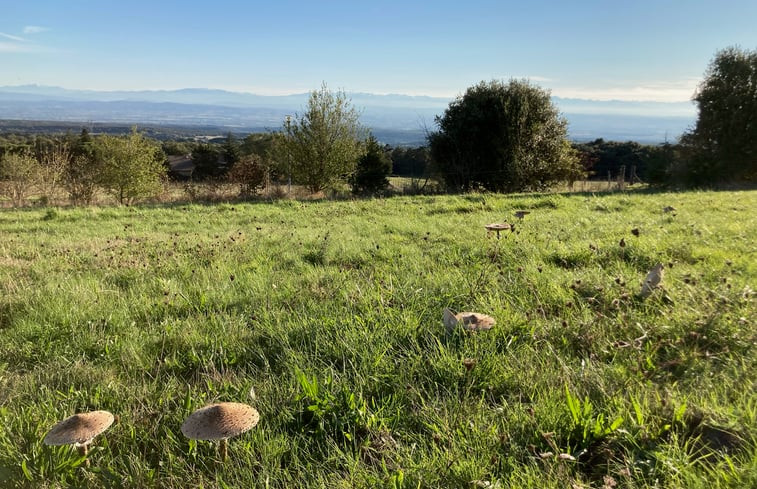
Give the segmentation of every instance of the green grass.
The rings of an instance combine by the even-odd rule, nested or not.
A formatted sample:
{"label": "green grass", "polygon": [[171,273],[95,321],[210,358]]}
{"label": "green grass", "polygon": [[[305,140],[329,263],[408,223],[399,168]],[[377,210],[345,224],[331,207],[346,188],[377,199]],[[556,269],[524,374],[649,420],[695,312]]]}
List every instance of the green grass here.
{"label": "green grass", "polygon": [[[757,416],[754,289],[757,275],[757,192],[693,192],[689,193],[402,197],[380,200],[63,209],[0,211],[0,487],[341,487],[400,488],[474,487],[470,481],[490,481],[496,487],[640,487],[754,487],[757,483]],[[213,443],[187,441],[178,430],[185,416],[214,400],[252,403],[262,413],[259,426],[229,443],[229,461],[221,465]],[[72,447],[44,447],[41,440],[53,424],[77,411],[110,409],[121,419],[95,441],[88,468]],[[490,313],[499,323],[490,332],[444,334],[442,308]],[[483,225],[510,217],[516,208],[533,211],[507,238],[487,237]],[[643,301],[637,295],[646,272],[659,261],[666,265],[663,287]],[[469,372],[462,363],[467,358],[476,362]],[[677,207],[677,213],[662,213],[667,204]]]}

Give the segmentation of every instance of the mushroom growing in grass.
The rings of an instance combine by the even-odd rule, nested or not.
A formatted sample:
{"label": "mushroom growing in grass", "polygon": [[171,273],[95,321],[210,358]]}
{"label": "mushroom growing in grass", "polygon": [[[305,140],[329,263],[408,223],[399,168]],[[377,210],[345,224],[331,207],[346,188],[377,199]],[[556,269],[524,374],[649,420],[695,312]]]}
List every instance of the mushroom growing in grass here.
{"label": "mushroom growing in grass", "polygon": [[472,331],[482,331],[491,329],[495,325],[495,321],[493,317],[484,314],[472,312],[462,312],[456,314],[446,307],[443,313],[443,322],[448,333],[452,333],[455,328],[460,324],[465,330]]}
{"label": "mushroom growing in grass", "polygon": [[642,298],[646,298],[651,294],[654,289],[659,287],[662,281],[664,273],[662,263],[658,263],[652,268],[644,280],[642,284],[640,295]]}
{"label": "mushroom growing in grass", "polygon": [[506,230],[511,230],[511,225],[505,222],[506,223],[496,223],[485,225],[485,229],[486,229],[488,233],[495,231],[497,235],[497,239],[501,238],[500,237],[500,232]]}
{"label": "mushroom growing in grass", "polygon": [[[57,423],[47,434],[43,440],[44,444],[52,446],[69,445],[74,445],[81,456],[87,456],[89,446],[95,437],[111,426],[114,420],[114,415],[107,411],[100,410],[84,413],[75,414]],[[89,465],[88,458],[84,465]]]}
{"label": "mushroom growing in grass", "polygon": [[219,450],[222,461],[226,460],[228,451],[227,446],[227,439],[241,434],[256,426],[259,420],[259,412],[252,407],[243,403],[225,402],[224,403],[212,404],[199,409],[190,415],[181,426],[182,433],[188,438],[198,440],[219,441]]}

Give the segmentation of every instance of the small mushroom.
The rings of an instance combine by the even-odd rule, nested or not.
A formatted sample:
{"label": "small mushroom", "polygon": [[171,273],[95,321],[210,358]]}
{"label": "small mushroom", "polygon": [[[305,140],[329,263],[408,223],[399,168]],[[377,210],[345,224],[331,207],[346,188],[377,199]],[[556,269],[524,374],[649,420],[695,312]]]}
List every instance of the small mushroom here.
{"label": "small mushroom", "polygon": [[260,418],[258,411],[246,404],[230,402],[223,402],[206,406],[192,413],[184,422],[181,427],[182,434],[191,439],[212,441],[219,440],[219,449],[223,462],[227,457],[227,439],[241,434],[256,426]]}
{"label": "small mushroom", "polygon": [[509,230],[511,229],[511,225],[505,222],[506,223],[496,223],[485,225],[485,229],[489,232],[495,231],[497,234],[497,239],[501,238],[500,237],[500,232],[504,230]]}
{"label": "small mushroom", "polygon": [[677,209],[672,206],[667,206],[663,208],[663,212],[666,213],[668,213],[676,211],[676,210]]}
{"label": "small mushroom", "polygon": [[462,364],[465,368],[466,372],[470,372],[475,366],[477,363],[476,359],[470,358],[467,358],[463,359]]}
{"label": "small mushroom", "polygon": [[663,276],[663,267],[662,263],[658,263],[652,268],[646,277],[642,285],[641,291],[640,293],[641,297],[646,298],[651,294],[653,289],[657,288],[660,284],[662,280]]}
{"label": "small mushroom", "polygon": [[443,322],[448,333],[451,333],[460,324],[465,330],[472,331],[483,331],[491,329],[495,324],[496,320],[492,317],[484,314],[472,312],[463,312],[455,314],[449,309],[445,307],[443,314]]}
{"label": "small mushroom", "polygon": [[530,214],[530,211],[519,210],[514,213],[514,216],[520,220],[522,220],[526,215]]}
{"label": "small mushroom", "polygon": [[[87,456],[89,445],[95,437],[111,426],[114,421],[114,415],[107,411],[100,410],[84,413],[75,414],[57,423],[45,436],[43,443],[50,446],[73,445],[77,448],[79,454],[83,456]],[[89,461],[85,459],[85,465],[89,465]]]}

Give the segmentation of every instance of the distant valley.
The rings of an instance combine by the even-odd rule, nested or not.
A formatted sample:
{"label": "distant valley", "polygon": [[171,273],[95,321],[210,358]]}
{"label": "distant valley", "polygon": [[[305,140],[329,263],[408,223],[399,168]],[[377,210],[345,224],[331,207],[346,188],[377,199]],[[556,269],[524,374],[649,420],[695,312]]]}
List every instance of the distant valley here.
{"label": "distant valley", "polygon": [[[302,111],[307,102],[308,93],[280,96],[265,96],[211,89],[187,89],[168,91],[90,91],[31,85],[0,87],[0,118],[5,120],[66,122],[88,124],[99,123],[201,127],[211,131],[245,133],[278,129],[285,117]],[[600,138],[623,141],[632,140],[645,143],[658,143],[666,140],[674,141],[694,122],[696,114],[693,105],[688,102],[671,103],[647,102],[598,101],[553,97],[554,102],[569,122],[569,135],[573,140],[584,141]],[[434,117],[443,113],[451,99],[435,97],[349,93],[353,105],[361,111],[361,120],[382,142],[394,145],[424,145],[426,132],[434,130]]]}

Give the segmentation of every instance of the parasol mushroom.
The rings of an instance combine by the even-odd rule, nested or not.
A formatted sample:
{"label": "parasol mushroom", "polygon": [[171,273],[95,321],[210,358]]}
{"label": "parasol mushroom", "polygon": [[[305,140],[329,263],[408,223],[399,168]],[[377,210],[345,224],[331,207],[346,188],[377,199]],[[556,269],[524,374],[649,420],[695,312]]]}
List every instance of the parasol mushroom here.
{"label": "parasol mushroom", "polygon": [[[52,446],[69,445],[74,445],[81,456],[87,456],[89,445],[95,437],[111,426],[114,420],[114,415],[107,411],[100,410],[84,413],[75,414],[59,422],[48,432],[43,441],[44,444]],[[85,459],[85,465],[89,465],[89,461]]]}
{"label": "parasol mushroom", "polygon": [[530,214],[530,211],[519,210],[514,213],[514,215],[515,217],[521,220],[527,215]]}
{"label": "parasol mushroom", "polygon": [[496,231],[498,240],[500,237],[500,231],[506,230],[510,230],[511,229],[511,225],[505,222],[506,223],[496,223],[485,225],[485,229],[489,232]]}
{"label": "parasol mushroom", "polygon": [[658,263],[652,268],[646,277],[642,285],[640,294],[642,298],[646,298],[651,294],[653,289],[657,288],[660,284],[664,275],[663,271],[663,267],[662,263]]}
{"label": "parasol mushroom", "polygon": [[491,329],[495,324],[495,318],[484,314],[472,312],[463,312],[455,314],[449,309],[445,307],[443,315],[443,322],[448,333],[451,333],[460,324],[465,330],[472,331],[483,331]]}
{"label": "parasol mushroom", "polygon": [[230,402],[224,402],[206,406],[192,413],[184,422],[181,427],[182,434],[191,439],[212,441],[219,440],[219,448],[221,459],[225,462],[227,455],[227,439],[242,434],[257,425],[260,417],[258,411],[246,404]]}

